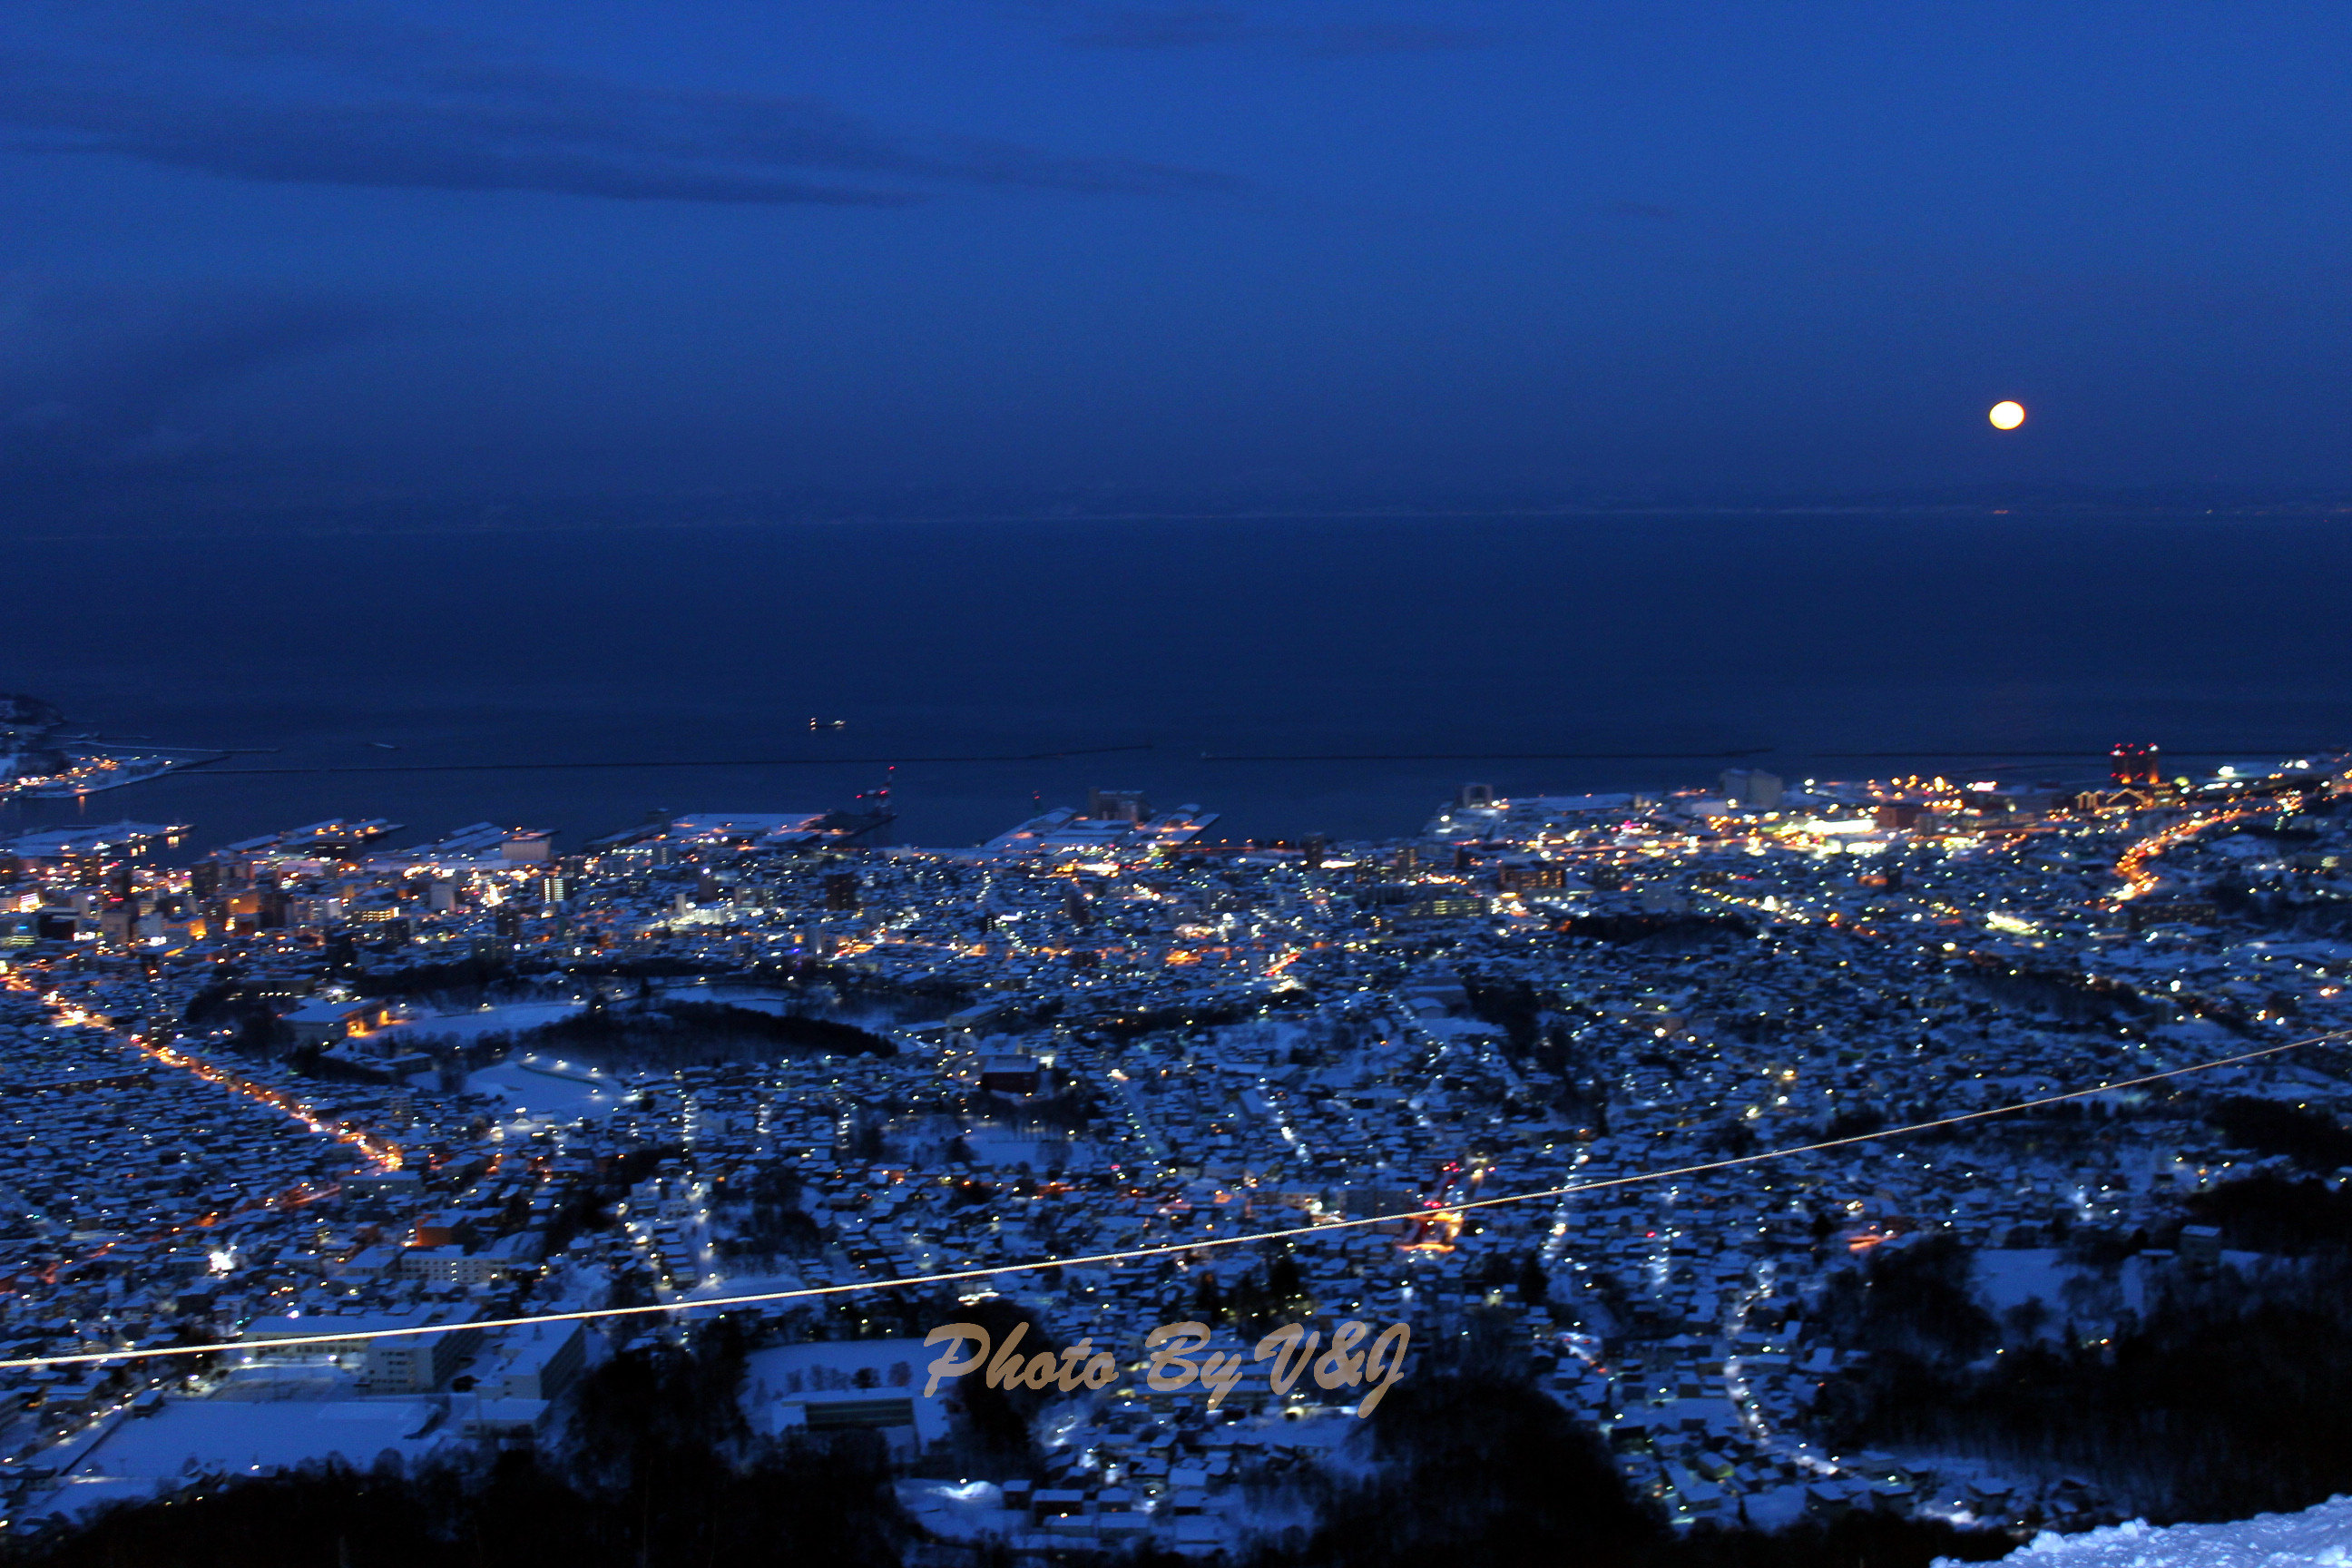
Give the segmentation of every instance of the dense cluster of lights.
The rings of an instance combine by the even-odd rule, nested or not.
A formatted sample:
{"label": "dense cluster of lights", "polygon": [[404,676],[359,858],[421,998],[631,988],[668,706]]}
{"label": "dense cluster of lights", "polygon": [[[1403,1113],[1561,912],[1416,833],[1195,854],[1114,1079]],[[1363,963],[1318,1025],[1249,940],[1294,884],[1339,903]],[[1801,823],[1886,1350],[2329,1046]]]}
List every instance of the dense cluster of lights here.
{"label": "dense cluster of lights", "polygon": [[2157,884],[2158,875],[2148,868],[2148,862],[2210,828],[2246,818],[2260,811],[2279,809],[2274,802],[2260,806],[2249,806],[2197,815],[2168,826],[2132,844],[2116,862],[2115,872],[2126,885],[2114,899],[2118,904],[2144,895]]}

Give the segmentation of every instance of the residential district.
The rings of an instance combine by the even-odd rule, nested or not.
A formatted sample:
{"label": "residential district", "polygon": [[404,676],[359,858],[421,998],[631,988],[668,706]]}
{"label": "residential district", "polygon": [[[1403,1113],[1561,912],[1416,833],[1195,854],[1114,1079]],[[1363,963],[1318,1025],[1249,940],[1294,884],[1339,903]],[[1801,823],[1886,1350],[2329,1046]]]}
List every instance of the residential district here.
{"label": "residential district", "polygon": [[[2082,788],[1923,777],[1839,784],[1735,769],[1708,789],[1524,799],[1468,784],[1416,834],[1386,843],[1214,841],[1211,814],[1108,789],[966,849],[867,847],[872,820],[812,811],[661,817],[566,851],[545,830],[484,823],[405,847],[388,821],[320,822],[198,855],[181,826],[131,823],[26,833],[1,847],[0,1359],[108,1358],[0,1370],[0,1485],[11,1530],[48,1530],[100,1504],[339,1456],[360,1468],[463,1445],[563,1445],[570,1394],[603,1357],[712,1315],[698,1300],[783,1296],[726,1309],[752,1344],[740,1396],[753,1431],[872,1429],[898,1458],[899,1499],[933,1539],[1072,1552],[1141,1539],[1204,1555],[1281,1522],[1279,1481],[1348,1455],[1363,1392],[1251,1360],[1260,1336],[1287,1321],[1334,1338],[1409,1325],[1402,1376],[1476,1321],[1523,1344],[1543,1394],[1601,1433],[1629,1479],[1677,1520],[1772,1524],[1873,1509],[2032,1529],[2087,1527],[2120,1517],[2090,1481],[1938,1454],[1832,1450],[1811,1425],[1822,1392],[1863,1360],[1826,1306],[1876,1250],[1959,1241],[2005,1345],[2107,1337],[2180,1279],[2260,1262],[2190,1214],[2196,1194],[2279,1163],[2227,1144],[2208,1114],[2218,1096],[2351,1110],[2344,1050],[2324,1041],[2171,1079],[2150,1076],[2351,1026],[2352,775],[2323,758],[2165,779],[2147,748],[2118,748],[2113,777]],[[928,1331],[994,1306],[1076,1352],[1034,1422],[1034,1474],[960,1474],[972,1378],[935,1378]],[[1153,1365],[1147,1334],[1191,1321],[1247,1373],[1215,1388]],[[1924,1133],[1872,1133],[1986,1110]]]}

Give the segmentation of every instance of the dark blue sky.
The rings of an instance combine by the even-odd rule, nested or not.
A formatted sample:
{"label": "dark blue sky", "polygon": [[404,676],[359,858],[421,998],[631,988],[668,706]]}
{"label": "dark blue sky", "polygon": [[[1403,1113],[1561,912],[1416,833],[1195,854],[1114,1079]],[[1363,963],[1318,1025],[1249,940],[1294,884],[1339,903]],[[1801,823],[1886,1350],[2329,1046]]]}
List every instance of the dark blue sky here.
{"label": "dark blue sky", "polygon": [[[17,495],[65,502],[130,485],[240,498],[955,486],[1399,497],[1645,487],[1799,489],[2054,481],[2335,486],[2350,479],[2352,9],[2335,4],[1840,4],[1008,0],[479,0],[464,6],[350,0],[6,0],[0,82],[0,474]],[[1990,432],[1983,409],[2013,395],[2035,415],[2016,437]]]}

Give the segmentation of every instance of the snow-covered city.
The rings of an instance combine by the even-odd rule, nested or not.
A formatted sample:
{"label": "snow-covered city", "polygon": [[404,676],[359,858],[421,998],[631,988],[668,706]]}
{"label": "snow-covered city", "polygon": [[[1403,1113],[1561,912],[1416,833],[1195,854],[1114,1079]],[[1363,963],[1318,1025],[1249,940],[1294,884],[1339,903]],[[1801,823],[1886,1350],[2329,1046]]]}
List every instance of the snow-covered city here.
{"label": "snow-covered city", "polygon": [[1734,768],[1703,788],[1513,799],[1469,784],[1415,832],[1382,843],[1214,839],[1214,812],[1104,788],[969,848],[872,846],[887,813],[725,812],[661,817],[572,845],[539,827],[483,823],[422,840],[387,821],[321,822],[203,852],[186,826],[133,822],[27,834],[6,844],[0,1062],[12,1121],[0,1159],[0,1477],[11,1536],[37,1542],[124,1503],[205,1497],[242,1478],[594,1461],[622,1367],[665,1356],[726,1380],[713,1442],[865,1458],[909,1563],[1150,1552],[1242,1561],[1298,1542],[1329,1508],[1433,1462],[1381,1433],[1424,1416],[1439,1388],[1504,1384],[1586,1451],[1672,1539],[1875,1527],[1942,1532],[1970,1558],[2109,1562],[2053,1542],[2099,1528],[2294,1511],[2328,1495],[2266,1412],[2156,1461],[2127,1440],[2186,1419],[2167,1384],[2236,1342],[2257,1400],[2299,1312],[2336,1320],[2352,1173],[2352,773],[2327,758],[2270,759],[2165,777],[2153,748],[2117,748],[2110,777],[2084,784],[1911,777],[1840,784]]}

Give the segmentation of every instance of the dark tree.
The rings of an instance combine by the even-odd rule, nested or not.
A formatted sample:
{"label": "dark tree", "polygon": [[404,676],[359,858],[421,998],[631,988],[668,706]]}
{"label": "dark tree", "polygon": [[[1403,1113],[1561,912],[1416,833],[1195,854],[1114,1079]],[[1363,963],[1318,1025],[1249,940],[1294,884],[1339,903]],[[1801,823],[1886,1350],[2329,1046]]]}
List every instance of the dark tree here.
{"label": "dark tree", "polygon": [[1524,1259],[1518,1274],[1517,1286],[1521,1299],[1528,1305],[1541,1307],[1549,1300],[1551,1279],[1543,1266],[1538,1253],[1530,1252]]}

